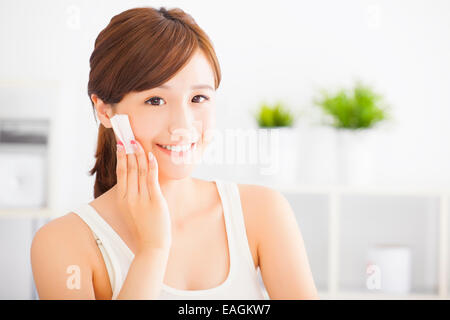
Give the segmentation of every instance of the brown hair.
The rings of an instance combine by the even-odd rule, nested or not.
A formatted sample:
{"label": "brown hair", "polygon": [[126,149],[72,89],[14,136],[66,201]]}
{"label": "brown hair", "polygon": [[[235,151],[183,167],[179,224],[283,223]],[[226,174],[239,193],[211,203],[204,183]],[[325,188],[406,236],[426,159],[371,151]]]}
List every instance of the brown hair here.
{"label": "brown hair", "polygon": [[[95,47],[90,58],[90,70],[88,86],[88,95],[95,94],[105,103],[113,106],[120,101],[129,92],[147,90],[158,86],[169,80],[182,68],[197,49],[201,49],[208,59],[213,69],[215,77],[215,89],[219,86],[221,78],[220,67],[212,44],[209,38],[190,15],[178,8],[167,10],[163,7],[158,10],[151,7],[142,7],[127,10],[113,17],[107,26],[99,34],[95,42]],[[93,168],[89,171],[90,175],[96,174],[94,189],[94,198],[98,197],[116,184],[116,141],[113,129],[104,127],[100,122],[98,134],[97,148],[95,154],[96,162]],[[95,119],[95,106],[91,99],[92,105]]]}

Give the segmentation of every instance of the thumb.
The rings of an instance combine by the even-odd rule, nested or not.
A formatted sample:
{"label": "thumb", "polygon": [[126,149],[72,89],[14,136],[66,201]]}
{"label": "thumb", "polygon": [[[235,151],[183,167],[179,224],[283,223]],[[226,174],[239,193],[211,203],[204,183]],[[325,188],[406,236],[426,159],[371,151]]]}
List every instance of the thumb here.
{"label": "thumb", "polygon": [[150,199],[156,199],[162,196],[162,194],[159,183],[158,176],[158,166],[157,161],[155,157],[151,151],[148,153],[149,165],[149,171],[147,177],[147,184],[148,190],[150,194]]}

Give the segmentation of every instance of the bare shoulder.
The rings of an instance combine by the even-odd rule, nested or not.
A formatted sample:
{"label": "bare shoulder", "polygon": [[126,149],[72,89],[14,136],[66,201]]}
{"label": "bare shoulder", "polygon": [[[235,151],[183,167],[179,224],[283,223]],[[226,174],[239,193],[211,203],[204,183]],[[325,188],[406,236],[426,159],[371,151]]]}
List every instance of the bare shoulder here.
{"label": "bare shoulder", "polygon": [[238,185],[242,199],[242,205],[247,208],[245,215],[249,216],[252,221],[258,241],[257,250],[258,262],[264,284],[270,299],[317,299],[318,297],[308,259],[302,235],[293,210],[285,196],[277,190],[265,186],[249,185]]}
{"label": "bare shoulder", "polygon": [[83,252],[86,257],[88,257],[89,250],[85,250],[95,244],[95,240],[88,226],[74,212],[70,212],[65,215],[53,219],[39,229],[36,233],[33,239],[32,246],[47,245],[51,245],[55,247],[61,247],[67,249],[69,248],[73,251]]}
{"label": "bare shoulder", "polygon": [[256,265],[260,265],[261,254],[260,249],[264,242],[270,241],[267,230],[285,220],[287,220],[291,223],[295,221],[293,213],[288,201],[282,193],[277,190],[265,186],[252,184],[237,184],[239,191],[245,224],[250,244],[253,250],[254,259],[258,261]]}
{"label": "bare shoulder", "polygon": [[[95,241],[88,226],[74,213],[72,212],[63,216],[53,219],[39,229],[35,234],[33,238],[30,250],[30,254],[33,276],[40,299],[93,298],[94,294],[92,286],[92,270],[94,255],[94,251],[90,249]],[[79,272],[81,284],[84,290],[70,290],[67,284],[67,280],[72,272]]]}
{"label": "bare shoulder", "polygon": [[290,210],[290,206],[285,196],[277,190],[266,186],[251,184],[238,184],[239,191],[243,208],[245,207],[245,211],[252,215],[256,215],[259,221],[263,222],[267,219],[270,219],[279,214]]}
{"label": "bare shoulder", "polygon": [[237,184],[240,192],[241,197],[243,196],[249,199],[258,199],[264,202],[268,202],[276,200],[282,200],[284,197],[282,193],[275,189],[271,188],[267,186],[252,184]]}

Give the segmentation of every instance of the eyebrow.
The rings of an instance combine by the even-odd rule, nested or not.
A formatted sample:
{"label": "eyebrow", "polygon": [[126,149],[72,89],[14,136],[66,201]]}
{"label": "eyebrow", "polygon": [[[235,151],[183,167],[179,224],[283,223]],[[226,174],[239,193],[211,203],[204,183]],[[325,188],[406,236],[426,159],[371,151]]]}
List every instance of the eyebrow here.
{"label": "eyebrow", "polygon": [[[195,85],[191,86],[191,89],[208,89],[214,91],[215,91],[210,85],[202,84],[197,84],[199,85]],[[164,85],[162,85],[157,87],[157,88],[168,89],[172,88],[170,87],[172,86]]]}

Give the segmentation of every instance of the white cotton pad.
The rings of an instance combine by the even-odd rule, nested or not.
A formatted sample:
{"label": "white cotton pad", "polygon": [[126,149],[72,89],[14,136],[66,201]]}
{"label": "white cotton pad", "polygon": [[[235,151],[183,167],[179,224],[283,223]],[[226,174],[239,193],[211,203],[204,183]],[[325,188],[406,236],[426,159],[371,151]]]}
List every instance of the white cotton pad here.
{"label": "white cotton pad", "polygon": [[130,142],[135,139],[129,120],[128,115],[124,114],[115,114],[110,120],[114,131],[116,135],[125,147],[126,154],[134,153],[134,150]]}

